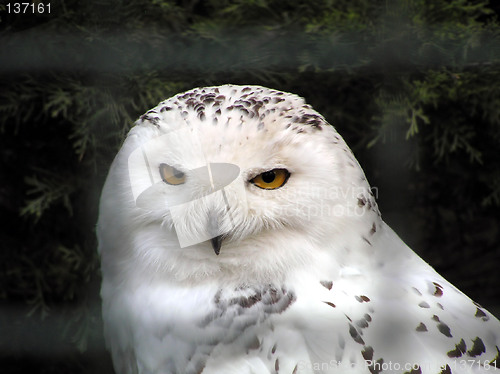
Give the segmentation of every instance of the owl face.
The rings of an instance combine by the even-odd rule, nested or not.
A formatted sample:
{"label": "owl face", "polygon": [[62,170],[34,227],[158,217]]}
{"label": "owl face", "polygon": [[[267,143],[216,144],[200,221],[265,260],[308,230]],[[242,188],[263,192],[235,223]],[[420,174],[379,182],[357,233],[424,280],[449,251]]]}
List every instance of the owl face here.
{"label": "owl face", "polygon": [[[342,139],[328,123],[299,97],[259,87],[222,86],[195,90],[174,97],[161,103],[142,117],[131,131],[118,158],[128,171],[128,178],[122,178],[120,197],[128,195],[132,220],[140,226],[145,241],[137,249],[140,258],[165,268],[177,268],[186,260],[197,275],[210,273],[214,269],[233,269],[236,263],[248,270],[258,264],[260,275],[264,264],[287,266],[308,261],[316,242],[323,243],[337,232],[342,232],[347,225],[345,218],[359,219],[359,196],[367,193],[368,186],[356,161]],[[269,269],[275,276],[279,269]]]}

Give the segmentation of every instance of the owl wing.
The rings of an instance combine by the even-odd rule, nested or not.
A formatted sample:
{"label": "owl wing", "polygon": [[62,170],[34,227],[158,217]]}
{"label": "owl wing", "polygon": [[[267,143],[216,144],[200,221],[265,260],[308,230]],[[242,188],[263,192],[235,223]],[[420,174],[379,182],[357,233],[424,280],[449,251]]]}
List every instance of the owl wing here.
{"label": "owl wing", "polygon": [[298,291],[297,300],[305,302],[302,306],[298,303],[289,309],[304,326],[305,344],[312,362],[325,373],[341,371],[375,373],[483,373],[500,372],[500,322],[484,308],[471,300],[442,277],[406,246],[386,224],[379,241],[373,243],[374,251],[386,252],[381,256],[374,255],[374,267],[356,271],[350,271],[333,280],[323,280],[307,286],[303,293]]}

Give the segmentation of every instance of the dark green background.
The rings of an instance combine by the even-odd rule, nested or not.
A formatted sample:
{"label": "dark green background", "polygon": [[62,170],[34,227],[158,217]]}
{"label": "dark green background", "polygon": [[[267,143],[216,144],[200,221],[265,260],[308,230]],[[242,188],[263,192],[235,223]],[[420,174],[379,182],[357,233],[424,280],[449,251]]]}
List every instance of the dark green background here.
{"label": "dark green background", "polygon": [[499,261],[500,155],[500,3],[493,1],[435,0],[207,1],[51,1],[51,14],[8,14],[5,0],[0,3],[0,309],[0,373],[111,373],[109,357],[103,348],[99,304],[99,275],[94,228],[100,191],[111,161],[134,120],[161,100],[191,87],[229,83],[258,84],[302,95],[337,128],[354,151],[372,185],[377,188],[379,205],[385,220],[432,266],[475,300],[500,315]]}

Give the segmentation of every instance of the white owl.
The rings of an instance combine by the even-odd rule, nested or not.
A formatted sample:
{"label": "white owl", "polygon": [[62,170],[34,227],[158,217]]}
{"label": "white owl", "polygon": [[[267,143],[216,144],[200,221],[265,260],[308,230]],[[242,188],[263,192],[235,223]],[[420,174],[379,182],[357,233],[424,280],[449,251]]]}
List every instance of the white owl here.
{"label": "white owl", "polygon": [[195,89],[168,99],[143,115],[132,129],[112,165],[102,194],[98,227],[99,250],[102,261],[102,292],[105,335],[117,374],[215,374],[422,373],[500,373],[500,322],[435,272],[384,223],[361,168],[339,133],[298,96],[261,87],[227,85]]}

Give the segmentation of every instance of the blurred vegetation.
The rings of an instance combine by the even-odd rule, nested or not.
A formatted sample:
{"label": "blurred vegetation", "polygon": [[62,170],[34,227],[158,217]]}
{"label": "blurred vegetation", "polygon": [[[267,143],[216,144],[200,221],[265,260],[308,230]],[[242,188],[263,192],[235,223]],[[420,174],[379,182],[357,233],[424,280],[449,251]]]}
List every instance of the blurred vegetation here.
{"label": "blurred vegetation", "polygon": [[373,186],[377,186],[382,213],[409,244],[447,278],[480,303],[490,306],[500,305],[497,266],[499,262],[500,152],[500,6],[493,1],[463,0],[288,0],[178,0],[90,1],[62,0],[51,3],[51,14],[8,14],[7,2],[0,6],[0,211],[3,219],[0,234],[0,364],[6,372],[81,373],[110,372],[109,364],[103,364],[99,301],[99,277],[94,228],[100,190],[112,159],[134,119],[166,97],[193,87],[229,83],[258,84],[300,94],[332,123],[351,145]]}

